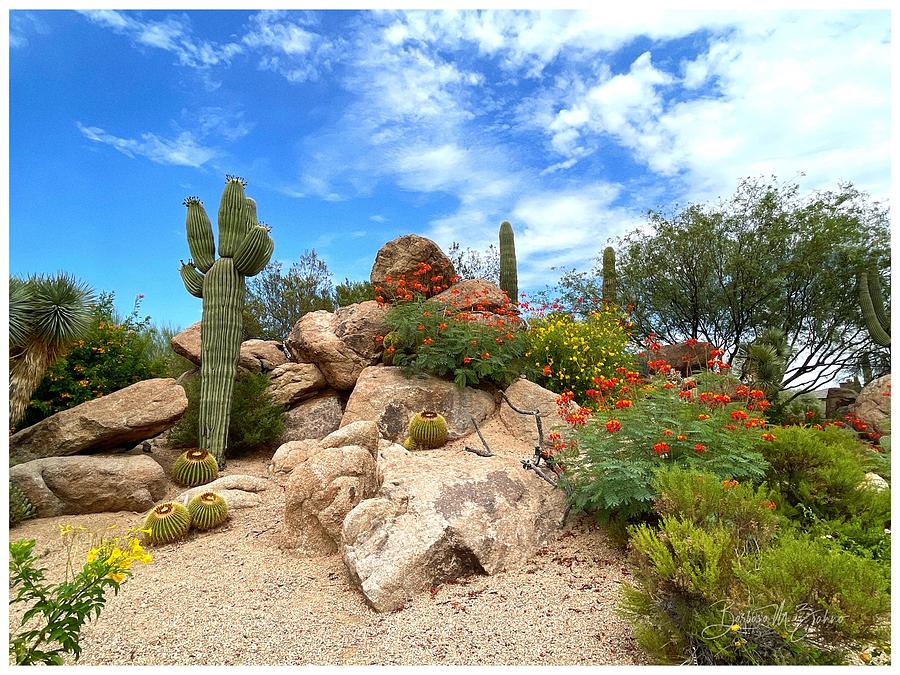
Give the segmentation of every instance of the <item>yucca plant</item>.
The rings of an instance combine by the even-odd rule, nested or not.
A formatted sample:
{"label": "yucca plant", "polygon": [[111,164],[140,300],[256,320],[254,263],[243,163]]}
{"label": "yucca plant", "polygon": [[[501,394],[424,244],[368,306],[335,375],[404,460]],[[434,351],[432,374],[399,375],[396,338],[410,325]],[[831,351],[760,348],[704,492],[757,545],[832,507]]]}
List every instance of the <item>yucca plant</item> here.
{"label": "yucca plant", "polygon": [[61,273],[54,276],[33,276],[24,281],[12,277],[10,282],[10,426],[20,421],[34,392],[48,367],[68,350],[88,328],[90,321],[90,305],[94,300],[93,289],[68,274]]}

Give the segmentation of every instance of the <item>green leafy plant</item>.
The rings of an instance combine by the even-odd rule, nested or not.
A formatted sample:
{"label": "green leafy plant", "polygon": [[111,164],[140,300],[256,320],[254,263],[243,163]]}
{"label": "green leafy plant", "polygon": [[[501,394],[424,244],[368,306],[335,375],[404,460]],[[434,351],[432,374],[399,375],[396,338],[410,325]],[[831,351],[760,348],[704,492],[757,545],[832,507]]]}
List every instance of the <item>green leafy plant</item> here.
{"label": "green leafy plant", "polygon": [[[524,336],[508,308],[501,308],[486,318],[481,311],[461,311],[449,304],[416,296],[413,300],[393,304],[384,321],[391,330],[393,344],[385,348],[388,358],[408,376],[424,373],[452,380],[461,388],[477,384],[483,380],[490,380],[502,386],[507,385],[521,373],[524,348]],[[460,297],[460,307],[466,301]]]}
{"label": "green leafy plant", "polygon": [[572,391],[576,400],[587,401],[588,391],[597,387],[595,379],[612,377],[618,368],[628,368],[632,366],[633,356],[625,352],[629,339],[622,313],[613,306],[607,306],[579,319],[571,313],[556,311],[546,316],[536,316],[529,320],[529,329],[526,334],[526,357],[529,368],[528,378],[555,392]]}
{"label": "green leafy plant", "polygon": [[145,379],[164,376],[166,372],[166,362],[157,355],[149,317],[139,318],[142,295],[137,295],[131,313],[122,320],[115,312],[113,293],[101,293],[91,311],[89,324],[81,338],[73,343],[67,353],[47,369],[29,404],[23,419],[23,426],[33,424],[53,414],[118,390]]}
{"label": "green leafy plant", "polygon": [[761,446],[768,465],[766,480],[780,495],[786,512],[797,518],[801,504],[820,517],[828,519],[840,517],[846,513],[847,506],[861,490],[868,461],[864,447],[849,432],[831,427],[822,430],[793,426],[775,430],[771,441]]}
{"label": "green leafy plant", "polygon": [[192,487],[208,483],[218,478],[218,467],[215,458],[204,449],[196,448],[182,453],[175,461],[172,472],[175,479],[179,484]]}
{"label": "green leafy plant", "polygon": [[410,421],[408,430],[409,436],[414,446],[432,449],[440,447],[446,443],[448,435],[448,427],[445,417],[433,411],[423,411],[414,414]]}
{"label": "green leafy plant", "polygon": [[335,302],[338,307],[344,307],[354,304],[373,300],[375,295],[373,285],[368,281],[353,281],[346,277],[345,280],[335,286]]}
{"label": "green leafy plant", "polygon": [[[226,452],[231,456],[261,448],[270,448],[278,442],[284,430],[284,407],[274,403],[267,391],[268,377],[261,373],[241,373],[234,383],[227,439]],[[188,400],[188,407],[184,415],[169,432],[168,438],[174,447],[199,447],[199,437],[198,433],[201,385],[197,377],[185,382],[185,390]]]}
{"label": "green leafy plant", "polygon": [[[10,634],[10,660],[17,665],[62,665],[65,654],[72,654],[77,662],[82,651],[79,644],[81,627],[92,617],[97,618],[105,605],[107,592],[111,590],[117,594],[122,584],[133,575],[132,566],[135,562],[149,564],[153,558],[142,549],[137,531],[131,530],[125,537],[105,537],[78,527],[62,525],[60,529],[67,555],[66,577],[64,581],[54,584],[47,582],[45,568],[36,567],[41,557],[34,553],[35,540],[10,541],[10,605],[24,603],[29,607],[23,614],[19,627],[30,623],[34,627]],[[90,535],[91,547],[86,556],[86,561],[78,572],[74,572],[75,547],[83,535]]]}
{"label": "green leafy plant", "polygon": [[226,500],[219,494],[214,492],[204,492],[192,498],[188,503],[187,508],[190,515],[192,526],[200,530],[208,530],[221,524],[228,518],[228,508]]}
{"label": "green leafy plant", "polygon": [[653,509],[658,515],[678,517],[705,529],[722,526],[732,535],[732,547],[747,546],[758,547],[766,545],[785,524],[785,519],[776,512],[775,494],[766,487],[726,480],[722,480],[715,474],[682,468],[676,465],[661,469],[656,473],[654,484],[657,496],[654,500]]}
{"label": "green leafy plant", "polygon": [[184,536],[189,530],[191,523],[191,518],[186,506],[176,501],[167,501],[156,505],[146,516],[143,527],[148,531],[148,542],[154,545],[170,543]]}
{"label": "green leafy plant", "polygon": [[256,203],[244,194],[245,182],[240,178],[228,175],[220,203],[218,218],[218,260],[211,224],[201,201],[195,197],[188,197],[184,203],[187,208],[186,231],[192,260],[182,264],[180,272],[185,288],[193,295],[203,299],[202,332],[205,337],[201,346],[201,386],[199,420],[199,446],[209,451],[223,468],[234,383],[242,334],[242,317],[246,288],[245,278],[254,276],[266,266],[274,249],[274,243],[269,235],[270,228],[257,222]]}
{"label": "green leafy plant", "polygon": [[[637,374],[626,372],[625,379],[611,378],[601,381],[595,395],[600,410],[592,414],[585,408],[566,417],[575,426],[559,449],[557,460],[565,467],[562,480],[571,491],[569,499],[576,510],[594,511],[602,518],[632,519],[649,512],[656,493],[654,477],[657,470],[672,466],[694,469],[715,475],[720,480],[762,479],[768,465],[758,449],[767,437],[759,400],[732,400],[729,395],[705,392],[695,395],[692,389],[680,389],[660,374],[645,383],[637,378]],[[562,396],[563,403],[571,397]],[[748,405],[755,409],[747,412]]]}

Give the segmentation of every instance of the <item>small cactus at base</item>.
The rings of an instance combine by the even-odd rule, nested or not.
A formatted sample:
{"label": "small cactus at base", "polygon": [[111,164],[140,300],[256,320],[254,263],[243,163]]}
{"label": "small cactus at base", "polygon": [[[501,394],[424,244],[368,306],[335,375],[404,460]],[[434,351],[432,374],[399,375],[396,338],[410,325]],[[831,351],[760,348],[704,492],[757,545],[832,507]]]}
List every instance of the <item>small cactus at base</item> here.
{"label": "small cactus at base", "polygon": [[217,526],[224,522],[228,516],[228,506],[224,498],[218,493],[208,491],[195,496],[188,503],[187,507],[191,520],[191,525],[199,530],[207,530]]}
{"label": "small cactus at base", "polygon": [[411,451],[416,449],[416,443],[411,436],[407,436],[402,442],[402,446],[407,450]]}
{"label": "small cactus at base", "polygon": [[10,480],[9,485],[9,522],[10,526],[35,517],[36,513],[36,509],[22,489]]}
{"label": "small cactus at base", "polygon": [[445,418],[434,411],[422,411],[414,415],[409,425],[409,436],[416,445],[425,448],[438,448],[446,443],[448,436],[448,426]]}
{"label": "small cactus at base", "polygon": [[186,486],[193,487],[208,483],[218,478],[218,467],[216,459],[207,451],[199,448],[185,451],[176,459],[173,469],[173,476],[178,483]]}
{"label": "small cactus at base", "polygon": [[161,503],[154,507],[145,518],[143,529],[149,530],[148,540],[151,545],[163,544],[172,542],[184,536],[190,528],[191,522],[191,517],[186,507],[180,503],[175,501]]}

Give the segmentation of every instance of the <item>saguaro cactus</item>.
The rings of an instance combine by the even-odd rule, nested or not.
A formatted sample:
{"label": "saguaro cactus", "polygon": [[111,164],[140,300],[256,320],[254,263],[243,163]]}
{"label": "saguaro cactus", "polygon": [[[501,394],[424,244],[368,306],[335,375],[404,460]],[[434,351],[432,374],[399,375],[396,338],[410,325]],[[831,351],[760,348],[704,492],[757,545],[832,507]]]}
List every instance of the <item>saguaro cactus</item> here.
{"label": "saguaro cactus", "polygon": [[506,292],[512,304],[518,302],[517,267],[513,229],[509,221],[503,221],[500,226],[499,235],[500,261],[500,288]]}
{"label": "saguaro cactus", "polygon": [[617,304],[617,299],[616,295],[617,287],[617,280],[615,266],[615,250],[611,247],[607,247],[604,251],[603,255],[602,272],[602,298],[604,303],[613,304]]}
{"label": "saguaro cactus", "polygon": [[241,317],[245,294],[245,277],[255,275],[265,267],[274,249],[268,226],[257,222],[256,203],[244,194],[245,182],[240,178],[228,175],[218,211],[219,259],[215,258],[215,243],[211,224],[201,201],[193,196],[183,201],[188,210],[186,224],[188,244],[193,259],[181,264],[180,274],[188,292],[203,299],[201,330],[201,384],[199,426],[199,445],[215,457],[220,468],[224,467],[232,394],[239,356],[241,337]]}
{"label": "saguaro cactus", "polygon": [[868,271],[862,271],[859,275],[859,295],[864,319],[872,340],[879,346],[890,347],[890,321],[885,311],[881,288],[880,277],[874,268]]}

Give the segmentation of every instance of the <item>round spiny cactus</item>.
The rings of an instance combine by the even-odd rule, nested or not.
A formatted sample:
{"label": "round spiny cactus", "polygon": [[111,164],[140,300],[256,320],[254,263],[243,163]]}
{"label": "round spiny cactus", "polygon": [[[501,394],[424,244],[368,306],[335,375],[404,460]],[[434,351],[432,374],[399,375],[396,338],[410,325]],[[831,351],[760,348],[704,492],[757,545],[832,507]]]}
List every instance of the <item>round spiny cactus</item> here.
{"label": "round spiny cactus", "polygon": [[18,485],[10,481],[9,484],[9,522],[11,526],[28,519],[34,518],[36,514],[36,509],[27,496]]}
{"label": "round spiny cactus", "polygon": [[149,544],[164,544],[177,540],[187,533],[191,524],[191,517],[186,507],[178,502],[171,501],[158,504],[150,511],[145,520],[143,528],[150,530],[148,538]]}
{"label": "round spiny cactus", "polygon": [[414,440],[413,440],[411,436],[408,436],[403,440],[402,445],[407,450],[413,450],[416,448],[416,444]]}
{"label": "round spiny cactus", "polygon": [[184,452],[176,459],[173,469],[173,476],[178,483],[192,487],[202,485],[210,482],[218,477],[218,467],[216,459],[205,450],[197,448]]}
{"label": "round spiny cactus", "polygon": [[423,411],[414,415],[409,425],[409,436],[417,446],[427,448],[438,448],[446,442],[448,435],[448,426],[444,417],[433,411]]}
{"label": "round spiny cactus", "polygon": [[215,492],[207,491],[193,497],[188,503],[187,508],[191,518],[192,526],[200,530],[208,530],[224,522],[228,515],[228,507],[224,498]]}

